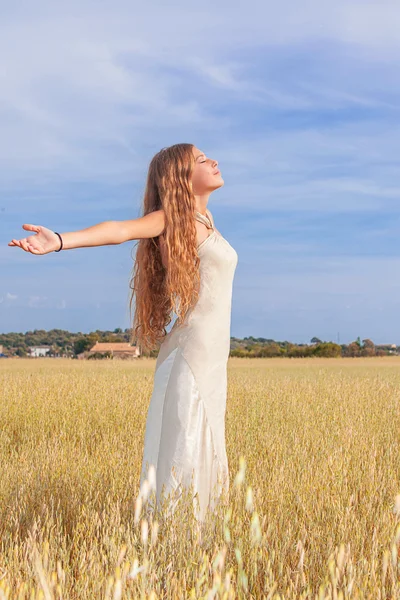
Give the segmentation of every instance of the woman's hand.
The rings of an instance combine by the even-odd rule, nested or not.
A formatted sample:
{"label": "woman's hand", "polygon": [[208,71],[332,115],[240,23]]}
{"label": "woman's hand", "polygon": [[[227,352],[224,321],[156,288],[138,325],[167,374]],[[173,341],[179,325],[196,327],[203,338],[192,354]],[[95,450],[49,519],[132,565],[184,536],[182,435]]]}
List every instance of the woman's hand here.
{"label": "woman's hand", "polygon": [[24,250],[31,253],[40,255],[49,253],[59,249],[60,245],[60,239],[53,231],[45,227],[28,224],[23,224],[22,226],[24,230],[36,232],[35,234],[20,240],[13,239],[8,245],[11,246],[18,246]]}

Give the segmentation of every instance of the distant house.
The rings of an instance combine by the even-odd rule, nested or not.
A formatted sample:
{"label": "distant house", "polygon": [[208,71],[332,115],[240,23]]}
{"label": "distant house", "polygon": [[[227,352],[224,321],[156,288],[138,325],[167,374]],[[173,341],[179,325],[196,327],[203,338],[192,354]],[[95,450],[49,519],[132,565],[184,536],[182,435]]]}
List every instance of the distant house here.
{"label": "distant house", "polygon": [[131,344],[123,342],[117,343],[102,342],[98,342],[89,350],[78,355],[78,359],[86,358],[96,353],[110,353],[114,359],[132,359],[140,357],[140,351],[138,346],[132,346]]}
{"label": "distant house", "polygon": [[29,352],[28,356],[35,357],[45,357],[50,351],[51,347],[49,346],[33,346],[35,347],[30,347],[28,348]]}
{"label": "distant house", "polygon": [[390,353],[396,352],[397,347],[396,344],[375,344],[375,348],[379,348],[385,350],[383,349],[389,350]]}
{"label": "distant house", "polygon": [[397,348],[396,344],[393,344],[389,343],[387,344],[375,344],[375,347],[382,348],[386,348],[395,349]]}

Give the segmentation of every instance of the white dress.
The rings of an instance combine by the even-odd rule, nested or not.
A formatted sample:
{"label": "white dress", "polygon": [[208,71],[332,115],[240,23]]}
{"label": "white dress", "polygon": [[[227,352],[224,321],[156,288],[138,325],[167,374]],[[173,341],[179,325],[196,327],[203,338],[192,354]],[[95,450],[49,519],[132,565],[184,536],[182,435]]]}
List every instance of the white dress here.
{"label": "white dress", "polygon": [[196,210],[195,218],[206,225],[211,231],[208,236],[198,247],[200,262],[200,288],[198,302],[187,314],[184,322],[180,326],[176,322],[161,344],[156,364],[153,389],[147,416],[140,487],[146,479],[150,465],[154,465],[156,477],[156,502],[161,505],[161,496],[171,495],[169,501],[169,515],[173,512],[177,504],[183,486],[194,488],[193,504],[195,517],[203,522],[208,507],[213,509],[221,493],[229,491],[229,475],[225,441],[225,420],[227,389],[227,365],[230,349],[230,336],[232,285],[238,258],[236,251],[221,234],[215,230],[212,215],[208,210],[209,220]]}

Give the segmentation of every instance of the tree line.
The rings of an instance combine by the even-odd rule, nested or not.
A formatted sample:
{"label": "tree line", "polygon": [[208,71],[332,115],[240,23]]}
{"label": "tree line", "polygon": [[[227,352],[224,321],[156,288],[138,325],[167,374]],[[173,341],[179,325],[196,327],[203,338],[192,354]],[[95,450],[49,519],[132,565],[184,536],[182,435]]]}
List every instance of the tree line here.
{"label": "tree line", "polygon": [[[246,358],[279,357],[354,357],[383,356],[391,354],[397,354],[397,348],[393,349],[390,345],[377,347],[372,340],[360,338],[348,344],[338,344],[331,341],[324,341],[316,337],[312,338],[308,344],[298,344],[287,341],[278,341],[266,338],[249,336],[244,338],[231,337],[231,343],[230,356]],[[117,328],[112,331],[97,330],[89,333],[78,332],[74,333],[60,329],[27,331],[26,333],[13,333],[0,334],[0,345],[5,356],[28,356],[30,346],[49,346],[48,356],[74,358],[79,354],[88,350],[97,342],[129,342],[132,338],[132,330]],[[144,353],[143,356],[157,357],[158,353],[158,348],[149,353]]]}
{"label": "tree line", "polygon": [[354,357],[383,356],[398,353],[390,345],[381,347],[377,347],[372,340],[368,339],[361,340],[359,336],[355,341],[348,344],[338,344],[331,341],[323,341],[315,337],[311,339],[309,344],[296,344],[288,341],[278,342],[274,340],[262,338],[247,337],[242,340],[237,338],[231,338],[231,347],[230,356],[245,357],[289,357],[293,358],[298,357]]}

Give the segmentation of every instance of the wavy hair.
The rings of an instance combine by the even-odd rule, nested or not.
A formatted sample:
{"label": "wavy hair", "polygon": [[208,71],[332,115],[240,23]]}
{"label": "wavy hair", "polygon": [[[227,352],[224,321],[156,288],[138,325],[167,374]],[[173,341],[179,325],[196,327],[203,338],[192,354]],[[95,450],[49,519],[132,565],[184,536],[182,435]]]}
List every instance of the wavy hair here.
{"label": "wavy hair", "polygon": [[130,299],[130,313],[132,317],[132,305],[135,301],[135,309],[133,321],[132,338],[143,350],[150,351],[158,347],[167,333],[166,328],[172,319],[171,312],[175,312],[179,323],[183,322],[188,312],[197,302],[200,283],[199,266],[200,262],[197,250],[197,239],[194,215],[195,201],[191,183],[191,178],[195,162],[192,144],[181,143],[163,149],[154,156],[149,166],[142,210],[143,216],[157,210],[163,209],[165,214],[165,227],[163,235],[168,268],[163,267],[159,236],[152,238],[143,238],[138,241],[136,255],[130,285],[132,291]]}

